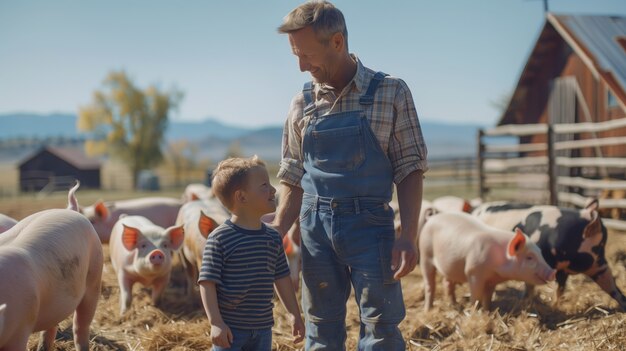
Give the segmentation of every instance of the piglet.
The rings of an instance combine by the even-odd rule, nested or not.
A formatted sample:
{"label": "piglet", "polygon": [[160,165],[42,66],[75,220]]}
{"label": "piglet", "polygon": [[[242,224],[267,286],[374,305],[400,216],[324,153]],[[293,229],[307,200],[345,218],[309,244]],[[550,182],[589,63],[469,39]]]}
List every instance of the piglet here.
{"label": "piglet", "polygon": [[181,198],[184,203],[199,200],[206,200],[214,198],[214,196],[211,188],[201,183],[192,183],[187,185],[183,193]]}
{"label": "piglet", "polygon": [[202,265],[202,257],[207,238],[213,230],[230,218],[230,213],[221,203],[217,198],[202,200],[197,200],[185,203],[180,210],[176,221],[176,225],[183,225],[185,234],[183,247],[179,252],[179,257],[186,274],[187,280],[187,284],[186,289],[188,297],[193,296],[194,287],[198,279],[198,273]]}
{"label": "piglet", "polygon": [[[610,267],[606,258],[605,249],[608,238],[608,232],[599,215],[599,204],[597,199],[591,197],[584,209],[575,209],[552,206],[535,206],[511,203],[489,203],[483,206],[473,214],[483,222],[487,224],[501,229],[510,230],[517,227],[529,234],[531,241],[535,242],[541,250],[543,257],[549,265],[557,270],[556,279],[558,286],[554,300],[556,305],[564,292],[568,275],[583,273],[592,279],[607,293],[618,302],[622,310],[626,310],[626,297],[618,287]],[[527,292],[529,296],[532,292],[532,285],[527,285]]]}
{"label": "piglet", "polygon": [[38,349],[52,349],[56,334],[57,324],[74,312],[73,326],[74,342],[76,350],[89,350],[89,328],[95,313],[100,293],[103,258],[102,246],[94,229],[88,220],[77,212],[77,204],[74,194],[78,184],[70,192],[68,209],[53,209],[41,211],[26,217],[0,236],[0,350],[26,350],[29,337],[33,332],[42,331]]}
{"label": "piglet", "polygon": [[132,286],[138,282],[147,287],[152,287],[152,304],[157,304],[170,278],[172,264],[171,259],[174,252],[180,248],[184,240],[184,230],[182,226],[173,226],[165,229],[154,224],[143,216],[126,216],[122,215],[113,228],[109,242],[111,262],[118,279],[118,283],[120,287],[120,313],[124,314],[130,306],[132,301]]}
{"label": "piglet", "polygon": [[435,199],[432,202],[433,207],[439,212],[461,212],[472,213],[472,207],[469,200],[460,197],[448,195],[449,196],[442,196]]}
{"label": "piglet", "polygon": [[452,302],[456,304],[454,292],[455,284],[469,282],[472,303],[480,302],[485,309],[489,309],[495,286],[499,283],[509,280],[519,280],[538,285],[554,280],[556,272],[544,260],[538,247],[518,228],[515,233],[489,227],[467,213],[440,213],[429,218],[420,234],[419,247],[421,258],[420,264],[425,286],[425,310],[427,311],[432,307],[435,290],[435,275],[438,270],[444,277],[444,283]]}
{"label": "piglet", "polygon": [[84,208],[81,211],[91,222],[99,236],[102,243],[108,243],[113,227],[118,220],[121,214],[145,217],[157,225],[165,228],[174,225],[179,210],[183,202],[179,199],[164,197],[144,197],[146,198],[129,199],[110,202],[106,202],[98,201],[92,205]]}

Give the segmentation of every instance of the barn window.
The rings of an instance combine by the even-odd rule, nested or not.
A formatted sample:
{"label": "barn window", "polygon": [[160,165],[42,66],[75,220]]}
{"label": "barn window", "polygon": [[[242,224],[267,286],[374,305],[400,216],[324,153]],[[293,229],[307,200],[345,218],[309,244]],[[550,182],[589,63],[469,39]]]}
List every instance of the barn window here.
{"label": "barn window", "polygon": [[607,107],[610,108],[617,107],[618,105],[617,99],[616,98],[610,90],[607,90]]}

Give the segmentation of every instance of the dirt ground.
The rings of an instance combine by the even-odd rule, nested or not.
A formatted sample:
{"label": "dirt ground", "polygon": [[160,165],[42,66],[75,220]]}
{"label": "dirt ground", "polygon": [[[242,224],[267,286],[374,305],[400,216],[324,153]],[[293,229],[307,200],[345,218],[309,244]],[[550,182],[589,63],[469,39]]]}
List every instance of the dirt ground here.
{"label": "dirt ground", "polygon": [[[434,308],[428,314],[423,311],[424,292],[421,274],[418,269],[402,280],[407,316],[400,326],[407,343],[407,350],[626,350],[626,314],[620,311],[617,304],[590,279],[581,275],[571,276],[565,293],[558,305],[554,305],[554,291],[557,283],[537,288],[535,296],[529,299],[522,299],[523,284],[518,282],[503,283],[497,287],[492,311],[475,310],[470,304],[467,285],[457,287],[458,306],[453,306],[443,296],[440,278]],[[157,307],[150,304],[149,290],[137,285],[134,290],[132,308],[123,316],[119,316],[119,289],[108,256],[108,246],[104,244],[105,258],[102,292],[96,316],[91,326],[91,350],[210,350],[209,326],[199,298],[188,299],[183,291],[184,276],[179,266],[175,266],[171,283],[165,292],[163,300]],[[62,195],[43,200],[28,197],[0,200],[0,212],[19,219],[39,210],[54,207],[64,207],[66,200]],[[606,250],[608,261],[620,289],[626,292],[626,234],[610,232]],[[281,304],[276,305],[273,350],[302,350],[302,344],[295,345],[291,342],[290,329]],[[347,350],[355,350],[359,331],[358,310],[351,296],[346,322],[348,330]],[[60,323],[56,344],[57,350],[73,350],[71,317]],[[82,205],[91,203],[98,195],[90,194],[84,196],[78,195]],[[29,342],[29,350],[35,350],[38,337],[34,333]]]}

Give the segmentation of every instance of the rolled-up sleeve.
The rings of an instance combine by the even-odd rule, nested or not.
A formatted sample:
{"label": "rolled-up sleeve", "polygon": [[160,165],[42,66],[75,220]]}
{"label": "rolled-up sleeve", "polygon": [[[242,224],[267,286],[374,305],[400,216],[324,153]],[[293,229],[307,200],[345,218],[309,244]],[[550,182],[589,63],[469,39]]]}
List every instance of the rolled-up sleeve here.
{"label": "rolled-up sleeve", "polygon": [[282,157],[277,177],[281,181],[295,186],[300,187],[300,182],[304,174],[302,155],[302,125],[304,102],[302,92],[292,100],[287,118],[284,126],[282,140]]}
{"label": "rolled-up sleeve", "polygon": [[400,84],[394,102],[394,120],[389,143],[389,155],[394,172],[394,181],[397,185],[408,175],[415,171],[420,171],[425,172],[428,170],[427,161],[427,149],[419,122],[417,113],[411,93],[408,87],[404,81],[400,80]]}

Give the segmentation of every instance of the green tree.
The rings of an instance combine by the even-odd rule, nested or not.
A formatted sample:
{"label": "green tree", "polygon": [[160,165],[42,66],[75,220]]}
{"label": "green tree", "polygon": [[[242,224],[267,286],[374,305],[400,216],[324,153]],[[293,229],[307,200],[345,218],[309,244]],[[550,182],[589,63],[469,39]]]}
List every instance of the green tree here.
{"label": "green tree", "polygon": [[161,148],[168,123],[168,116],[171,110],[176,110],[183,94],[175,89],[169,92],[161,92],[154,86],[150,86],[143,91],[136,87],[124,71],[115,71],[110,73],[104,81],[102,89],[94,91],[92,103],[79,109],[78,130],[92,132],[94,137],[86,142],[86,152],[90,155],[99,155],[106,154],[119,159],[127,165],[133,177],[133,183],[136,187],[139,170],[154,168],[163,161],[163,154]]}

